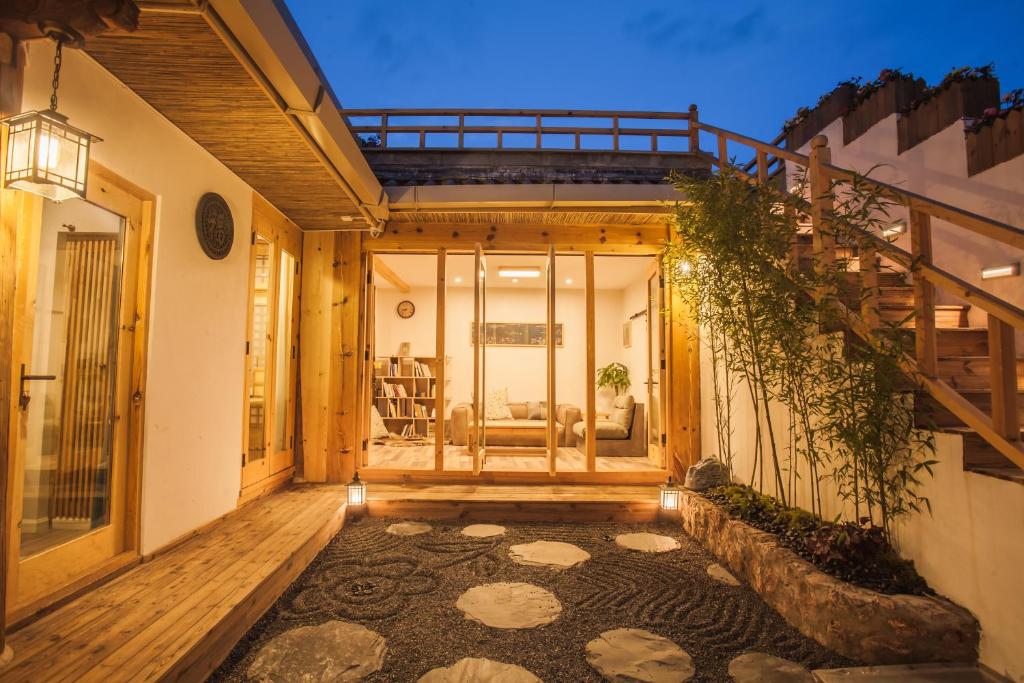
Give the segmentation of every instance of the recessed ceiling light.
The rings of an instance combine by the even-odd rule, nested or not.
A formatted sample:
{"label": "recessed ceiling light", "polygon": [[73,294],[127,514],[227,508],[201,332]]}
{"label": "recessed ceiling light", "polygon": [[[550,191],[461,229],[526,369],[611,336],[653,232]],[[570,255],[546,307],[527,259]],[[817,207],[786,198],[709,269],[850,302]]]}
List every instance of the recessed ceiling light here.
{"label": "recessed ceiling light", "polygon": [[499,277],[512,278],[540,278],[540,267],[520,266],[515,267],[499,267],[498,272]]}
{"label": "recessed ceiling light", "polygon": [[519,279],[517,278],[513,278],[512,281],[514,284],[519,282]]}
{"label": "recessed ceiling light", "polygon": [[463,280],[461,276],[456,276],[454,279],[454,283],[457,284],[461,284]]}
{"label": "recessed ceiling light", "polygon": [[570,285],[573,284],[573,279],[571,278],[566,278],[564,282],[565,282],[566,285]]}
{"label": "recessed ceiling light", "polygon": [[353,217],[348,215],[342,215],[341,217],[341,221],[344,222],[353,222]]}

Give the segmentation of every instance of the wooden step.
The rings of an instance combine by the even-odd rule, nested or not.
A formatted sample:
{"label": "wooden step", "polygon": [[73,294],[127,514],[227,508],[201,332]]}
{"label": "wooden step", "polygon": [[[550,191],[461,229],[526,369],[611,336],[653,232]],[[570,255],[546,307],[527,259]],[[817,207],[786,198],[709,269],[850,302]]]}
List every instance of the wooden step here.
{"label": "wooden step", "polygon": [[1017,466],[984,440],[981,436],[972,431],[963,431],[963,442],[964,469],[979,474],[996,477],[1017,483],[1024,484],[1024,470]]}
{"label": "wooden step", "polygon": [[[937,353],[939,357],[988,356],[988,332],[986,328],[954,327],[954,328],[937,328]],[[915,331],[912,326],[900,328],[899,332],[907,337],[907,348],[912,352],[914,347],[913,342]]]}
{"label": "wooden step", "polygon": [[[935,310],[936,328],[964,328],[968,326],[968,317],[969,305],[936,305]],[[879,313],[882,320],[889,322],[901,322],[904,327],[913,327],[915,323],[913,313],[915,308],[911,305],[889,304],[882,302],[879,307]]]}
{"label": "wooden step", "polygon": [[[940,357],[938,366],[939,376],[946,380],[954,387],[962,391],[987,391],[991,390],[990,359],[986,356],[971,356],[969,357]],[[1024,358],[1018,358],[1017,363],[1017,386],[1019,391],[1024,391]]]}
{"label": "wooden step", "polygon": [[[956,416],[930,396],[922,392],[917,392],[915,403],[915,412],[919,422],[919,426],[927,428],[930,424],[939,429],[965,427],[964,423]],[[991,415],[992,399],[990,391],[960,391],[961,395],[981,410],[987,415]],[[1024,392],[1019,392],[1017,401],[1018,413],[1024,423]]]}

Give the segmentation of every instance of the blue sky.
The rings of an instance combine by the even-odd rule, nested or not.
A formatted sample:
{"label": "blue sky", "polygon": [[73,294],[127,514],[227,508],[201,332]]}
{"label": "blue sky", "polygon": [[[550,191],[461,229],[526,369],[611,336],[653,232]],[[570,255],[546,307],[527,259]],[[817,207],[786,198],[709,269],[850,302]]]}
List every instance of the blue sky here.
{"label": "blue sky", "polygon": [[759,2],[747,0],[688,1],[530,0],[285,0],[344,107],[436,107],[597,108],[639,110],[685,110],[692,101],[698,104],[703,121],[770,140],[799,106],[810,105],[839,81],[852,76],[874,77],[882,68],[902,68],[935,83],[953,66],[994,63],[1004,90],[1024,86],[1024,1],[992,0],[986,2],[905,0],[844,2]]}

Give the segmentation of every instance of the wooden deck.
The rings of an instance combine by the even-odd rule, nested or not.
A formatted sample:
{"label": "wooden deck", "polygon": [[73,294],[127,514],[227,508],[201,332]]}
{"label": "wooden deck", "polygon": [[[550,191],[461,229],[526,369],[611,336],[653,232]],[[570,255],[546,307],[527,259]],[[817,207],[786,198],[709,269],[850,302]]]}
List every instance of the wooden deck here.
{"label": "wooden deck", "polygon": [[202,680],[225,658],[237,641],[343,526],[345,512],[343,487],[303,486],[257,500],[207,528],[194,537],[11,634],[7,643],[14,649],[14,661],[0,672],[0,681],[97,681]]}

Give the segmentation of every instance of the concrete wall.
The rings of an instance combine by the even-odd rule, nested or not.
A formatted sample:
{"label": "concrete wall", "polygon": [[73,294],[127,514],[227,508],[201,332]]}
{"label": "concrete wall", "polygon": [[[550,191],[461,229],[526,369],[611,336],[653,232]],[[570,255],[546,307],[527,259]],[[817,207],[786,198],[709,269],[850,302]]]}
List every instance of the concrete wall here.
{"label": "concrete wall", "polygon": [[[81,51],[65,50],[60,92],[60,111],[70,117],[70,122],[104,139],[93,147],[93,158],[124,178],[157,196],[148,357],[148,388],[145,407],[142,502],[142,552],[147,553],[235,507],[240,484],[243,372],[248,270],[248,235],[251,225],[252,189]],[[235,245],[227,259],[211,262],[200,249],[194,231],[194,210],[199,197],[208,190],[220,193],[229,204],[235,221]],[[30,44],[25,75],[24,108],[31,109],[48,107],[53,55],[51,44]]]}

